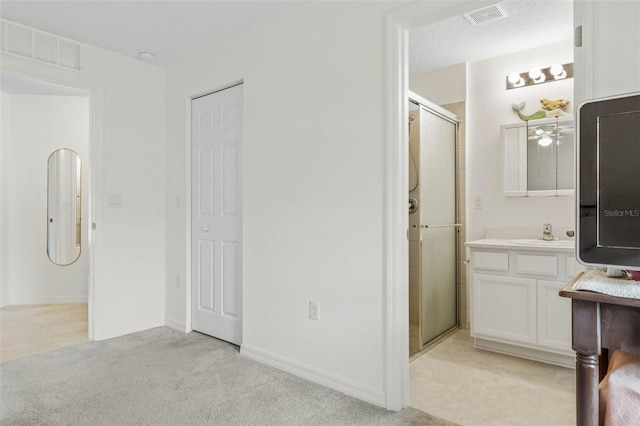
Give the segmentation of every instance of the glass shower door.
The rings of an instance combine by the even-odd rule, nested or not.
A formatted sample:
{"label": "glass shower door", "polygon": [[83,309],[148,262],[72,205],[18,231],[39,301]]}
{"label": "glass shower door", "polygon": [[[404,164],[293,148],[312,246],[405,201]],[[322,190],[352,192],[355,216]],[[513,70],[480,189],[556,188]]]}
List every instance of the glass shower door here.
{"label": "glass shower door", "polygon": [[420,217],[421,259],[421,335],[423,345],[436,338],[457,325],[457,237],[458,225],[456,221],[456,163],[457,123],[422,106],[420,114],[420,196],[421,200]]}

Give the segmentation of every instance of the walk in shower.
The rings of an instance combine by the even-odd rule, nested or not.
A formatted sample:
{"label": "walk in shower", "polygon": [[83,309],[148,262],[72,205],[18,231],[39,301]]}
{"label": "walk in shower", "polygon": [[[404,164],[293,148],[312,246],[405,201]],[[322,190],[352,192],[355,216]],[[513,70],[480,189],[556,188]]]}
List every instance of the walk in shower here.
{"label": "walk in shower", "polygon": [[409,105],[409,291],[410,355],[417,353],[439,337],[458,326],[458,293],[457,252],[459,224],[456,205],[457,193],[457,161],[458,121],[454,114],[415,95],[411,95]]}

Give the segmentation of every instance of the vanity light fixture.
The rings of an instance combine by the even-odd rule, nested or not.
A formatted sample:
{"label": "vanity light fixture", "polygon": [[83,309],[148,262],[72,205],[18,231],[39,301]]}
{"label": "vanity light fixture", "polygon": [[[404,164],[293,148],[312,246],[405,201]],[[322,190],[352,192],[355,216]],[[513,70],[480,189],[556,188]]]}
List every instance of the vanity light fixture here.
{"label": "vanity light fixture", "polygon": [[573,63],[569,63],[567,64],[555,64],[547,68],[533,68],[529,71],[520,73],[516,72],[510,73],[506,78],[506,90],[522,87],[551,82],[569,78],[573,78]]}

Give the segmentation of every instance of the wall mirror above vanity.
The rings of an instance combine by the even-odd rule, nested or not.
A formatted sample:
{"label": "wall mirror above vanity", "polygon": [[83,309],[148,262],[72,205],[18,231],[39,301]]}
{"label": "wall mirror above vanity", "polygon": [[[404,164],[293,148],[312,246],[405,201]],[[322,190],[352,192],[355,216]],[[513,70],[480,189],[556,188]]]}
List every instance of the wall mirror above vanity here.
{"label": "wall mirror above vanity", "polygon": [[524,121],[518,123],[501,126],[501,132],[503,148],[504,180],[504,192],[507,197],[545,196],[572,196],[574,192],[574,172],[575,168],[574,153],[575,145],[573,117],[564,116],[554,118]]}

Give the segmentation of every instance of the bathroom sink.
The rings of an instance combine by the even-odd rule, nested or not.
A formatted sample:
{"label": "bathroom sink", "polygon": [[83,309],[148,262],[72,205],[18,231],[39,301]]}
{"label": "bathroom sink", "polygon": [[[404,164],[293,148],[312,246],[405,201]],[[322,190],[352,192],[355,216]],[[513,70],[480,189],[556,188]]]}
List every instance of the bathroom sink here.
{"label": "bathroom sink", "polygon": [[540,239],[514,239],[508,241],[512,244],[527,246],[546,247],[573,247],[575,242],[572,240],[550,240],[548,241]]}

